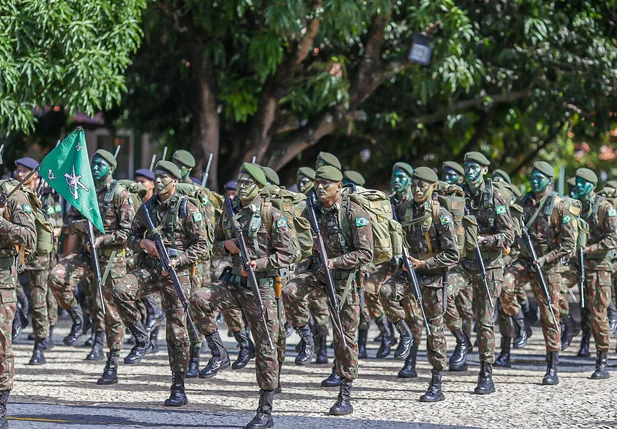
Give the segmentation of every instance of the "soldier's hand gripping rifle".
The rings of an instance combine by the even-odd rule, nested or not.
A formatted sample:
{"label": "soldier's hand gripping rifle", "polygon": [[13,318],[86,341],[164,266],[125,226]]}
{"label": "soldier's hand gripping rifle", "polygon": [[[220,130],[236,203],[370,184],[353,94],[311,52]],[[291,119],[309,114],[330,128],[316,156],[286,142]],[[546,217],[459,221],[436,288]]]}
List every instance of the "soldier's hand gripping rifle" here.
{"label": "soldier's hand gripping rifle", "polygon": [[[478,240],[476,240],[476,245],[474,249],[474,258],[478,266],[479,272],[480,270],[482,280],[489,302],[491,309],[494,309],[494,305],[488,282],[488,279],[485,265],[482,256]],[[469,211],[467,207],[465,207],[465,214],[469,216]],[[479,236],[479,230],[478,232],[478,238]]]}
{"label": "soldier's hand gripping rifle", "polygon": [[155,228],[147,206],[144,206],[144,215],[146,222],[147,229],[151,233],[163,268],[169,275],[175,290],[187,316],[188,323],[196,338],[199,338],[199,334],[197,331],[189,311],[189,303],[183,290],[175,269],[172,265],[169,254],[164,244],[161,232]]}
{"label": "soldier's hand gripping rifle", "polygon": [[522,232],[522,237],[525,244],[529,252],[531,258],[532,266],[536,272],[544,295],[556,330],[560,330],[560,327],[556,320],[556,318],[552,306],[552,301],[546,281],[541,267],[538,262],[538,258],[530,235],[527,227],[523,221],[523,225]]}
{"label": "soldier's hand gripping rifle", "polygon": [[[403,263],[406,270],[407,280],[412,286],[414,296],[419,305],[424,324],[427,332],[427,335],[432,336],[432,333],[429,326],[427,317],[424,310],[423,305],[423,298],[416,272],[414,268],[411,264],[409,258],[409,252],[406,246],[403,244],[402,249]],[[392,211],[394,220],[398,222],[396,211],[396,207],[392,203]],[[448,287],[445,284],[444,287]]]}
{"label": "soldier's hand gripping rifle", "polygon": [[326,280],[326,288],[328,299],[332,312],[332,316],[333,323],[339,331],[341,340],[344,347],[347,348],[342,322],[340,316],[340,302],[339,302],[332,274],[328,265],[328,257],[314,209],[314,201],[312,197],[306,199],[311,228],[316,236],[318,250],[319,264],[324,273]]}
{"label": "soldier's hand gripping rifle", "polygon": [[259,284],[257,280],[254,268],[250,264],[251,261],[243,232],[238,222],[234,219],[234,215],[231,198],[225,198],[225,206],[229,220],[233,224],[238,247],[240,250],[240,256],[244,271],[248,273],[248,282],[255,300],[259,315],[260,320],[265,330],[269,348],[272,350],[274,349],[267,323],[265,316],[265,309],[259,289]]}
{"label": "soldier's hand gripping rifle", "polygon": [[580,299],[580,304],[581,308],[587,308],[587,302],[585,294],[585,288],[586,274],[584,265],[585,251],[583,247],[578,249],[577,256],[578,256],[579,272],[579,277],[580,281],[579,285]]}

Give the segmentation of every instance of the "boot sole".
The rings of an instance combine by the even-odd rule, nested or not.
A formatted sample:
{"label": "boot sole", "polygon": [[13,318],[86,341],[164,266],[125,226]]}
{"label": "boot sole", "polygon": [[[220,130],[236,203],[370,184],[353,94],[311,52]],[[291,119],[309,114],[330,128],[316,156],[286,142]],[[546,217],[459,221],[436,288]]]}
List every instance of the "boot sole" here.
{"label": "boot sole", "polygon": [[199,378],[204,379],[214,378],[219,372],[223,370],[228,369],[231,365],[232,364],[228,363],[219,367],[219,368],[215,373],[204,375],[200,372],[198,376]]}
{"label": "boot sole", "polygon": [[495,389],[494,388],[488,391],[482,391],[474,390],[474,394],[481,395],[486,395],[490,394],[495,393]]}
{"label": "boot sole", "polygon": [[94,356],[88,355],[85,359],[85,360],[92,361],[99,361],[104,359],[104,356]]}
{"label": "boot sole", "polygon": [[352,408],[349,412],[335,411],[330,410],[329,413],[329,415],[338,416],[344,416],[349,415],[353,413],[353,409]]}
{"label": "boot sole", "polygon": [[547,381],[543,379],[541,384],[544,385],[550,386],[554,386],[559,384],[559,380],[555,381],[557,382]]}
{"label": "boot sole", "polygon": [[110,385],[119,383],[117,378],[112,381],[102,381],[99,379],[96,384],[99,385]]}
{"label": "boot sole", "polygon": [[419,402],[438,402],[443,401],[445,400],[445,396],[443,394],[438,397],[434,399],[430,399],[423,397],[425,396],[420,397]]}
{"label": "boot sole", "polygon": [[188,399],[185,399],[181,404],[175,403],[168,403],[166,400],[163,405],[165,406],[172,407],[180,407],[186,405],[188,405]]}
{"label": "boot sole", "polygon": [[27,364],[29,365],[36,366],[45,365],[46,363],[46,361],[39,362],[35,362],[31,361]]}
{"label": "boot sole", "polygon": [[597,380],[601,380],[608,379],[610,378],[610,374],[607,373],[605,376],[593,376],[596,374],[592,374],[590,377],[590,379]]}
{"label": "boot sole", "polygon": [[417,375],[419,374],[415,373],[412,375],[401,375],[400,372],[397,376],[397,378],[403,379],[407,379],[416,378],[419,376]]}
{"label": "boot sole", "polygon": [[466,364],[463,366],[459,367],[450,365],[448,369],[451,372],[463,372],[468,371],[468,365]]}

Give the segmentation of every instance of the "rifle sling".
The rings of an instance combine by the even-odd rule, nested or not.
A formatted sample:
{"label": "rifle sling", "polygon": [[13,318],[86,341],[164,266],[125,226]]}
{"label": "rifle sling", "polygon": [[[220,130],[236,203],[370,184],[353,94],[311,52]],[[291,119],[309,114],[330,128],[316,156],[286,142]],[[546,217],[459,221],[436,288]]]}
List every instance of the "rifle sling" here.
{"label": "rifle sling", "polygon": [[103,286],[104,287],[106,280],[109,275],[111,270],[117,254],[117,250],[116,249],[112,250],[112,251],[101,280],[101,286]]}
{"label": "rifle sling", "polygon": [[354,272],[350,273],[347,279],[344,291],[343,292],[340,303],[340,309],[342,309],[343,305],[347,298],[350,291],[351,291],[351,287],[355,278],[356,271],[352,271]]}

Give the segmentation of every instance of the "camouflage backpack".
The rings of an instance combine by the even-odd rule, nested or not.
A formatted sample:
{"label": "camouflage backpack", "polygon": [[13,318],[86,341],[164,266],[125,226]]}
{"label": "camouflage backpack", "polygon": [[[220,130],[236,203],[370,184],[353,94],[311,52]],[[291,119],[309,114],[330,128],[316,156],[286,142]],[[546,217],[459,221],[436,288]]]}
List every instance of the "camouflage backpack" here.
{"label": "camouflage backpack", "polygon": [[205,223],[209,242],[212,243],[214,240],[214,228],[216,224],[212,222],[216,217],[214,206],[211,203],[208,189],[189,183],[178,183],[176,186],[176,193],[183,196],[186,196],[190,202],[198,208],[203,217],[208,220]]}
{"label": "camouflage backpack", "polygon": [[[343,202],[343,206],[339,213],[343,212],[347,214],[349,210],[349,204],[352,201],[359,205],[369,216],[369,222],[373,235],[373,258],[372,262],[375,266],[390,261],[393,257],[401,255],[404,237],[401,225],[394,220],[390,199],[381,191],[369,189],[353,185],[348,185],[343,188],[342,196]],[[344,234],[349,234],[348,215],[340,217],[339,221]],[[347,243],[351,242],[351,237],[346,237]]]}
{"label": "camouflage backpack", "polygon": [[309,220],[302,216],[302,214],[306,206],[306,196],[300,193],[296,193],[280,187],[270,185],[263,188],[260,194],[265,202],[262,211],[262,215],[269,226],[272,222],[272,217],[270,207],[274,207],[282,212],[282,214],[286,217],[292,237],[292,242],[294,247],[293,252],[296,256],[295,261],[297,263],[311,256],[313,240]]}
{"label": "camouflage backpack", "polygon": [[[42,210],[42,203],[35,191],[23,185],[20,190],[25,194],[29,204],[29,208],[24,205],[24,212],[31,210],[35,218],[36,240],[36,246],[32,249],[27,249],[21,248],[19,252],[22,265],[25,259],[31,259],[37,256],[46,256],[50,254],[54,247],[54,237],[53,232],[54,228],[53,224],[49,221]],[[0,181],[0,186],[5,193],[10,193],[20,183],[12,179]]]}

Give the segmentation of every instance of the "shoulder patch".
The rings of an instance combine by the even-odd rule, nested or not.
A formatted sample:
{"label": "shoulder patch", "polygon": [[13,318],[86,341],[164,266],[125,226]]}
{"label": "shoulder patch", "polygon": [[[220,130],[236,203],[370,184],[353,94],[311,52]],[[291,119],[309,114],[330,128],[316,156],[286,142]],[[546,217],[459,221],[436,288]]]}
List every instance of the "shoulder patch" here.
{"label": "shoulder patch", "polygon": [[24,203],[26,204],[23,204],[22,208],[25,213],[32,213],[32,208],[29,203]]}
{"label": "shoulder patch", "polygon": [[357,227],[365,226],[369,225],[369,220],[364,217],[360,217],[355,219],[355,223]]}
{"label": "shoulder patch", "polygon": [[288,225],[287,219],[284,217],[280,217],[276,222],[276,227],[280,229],[281,228],[287,227]]}
{"label": "shoulder patch", "polygon": [[46,212],[49,215],[53,215],[55,212],[55,208],[52,206],[48,206]]}
{"label": "shoulder patch", "polygon": [[507,209],[505,205],[499,205],[497,206],[496,207],[496,214],[501,215],[502,215],[506,214],[507,210]]}
{"label": "shoulder patch", "polygon": [[200,222],[202,220],[202,216],[201,213],[197,212],[196,212],[194,213],[193,214],[193,221],[196,222]]}
{"label": "shoulder patch", "polygon": [[56,204],[55,207],[55,211],[56,213],[60,213],[62,212],[62,208],[60,204]]}
{"label": "shoulder patch", "polygon": [[440,223],[445,226],[445,225],[452,223],[452,219],[450,216],[446,215],[441,215],[440,218]]}
{"label": "shoulder patch", "polygon": [[570,214],[563,216],[562,221],[563,224],[568,224],[572,222],[573,218]]}
{"label": "shoulder patch", "polygon": [[127,201],[129,205],[133,205],[133,201],[132,197],[129,197]]}
{"label": "shoulder patch", "polygon": [[613,217],[617,216],[617,210],[614,208],[610,208],[607,212],[607,216],[609,217]]}

